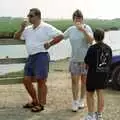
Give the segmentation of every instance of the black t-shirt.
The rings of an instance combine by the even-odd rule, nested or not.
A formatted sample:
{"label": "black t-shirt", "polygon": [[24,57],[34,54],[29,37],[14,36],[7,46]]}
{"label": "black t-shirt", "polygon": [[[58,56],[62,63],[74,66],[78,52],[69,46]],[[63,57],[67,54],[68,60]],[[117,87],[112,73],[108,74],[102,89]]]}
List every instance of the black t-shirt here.
{"label": "black t-shirt", "polygon": [[93,70],[91,71],[98,72],[108,72],[109,70],[112,59],[112,51],[110,47],[106,44],[101,42],[102,43],[96,43],[96,44],[91,46],[88,50],[84,60],[85,62],[88,66],[90,71]]}

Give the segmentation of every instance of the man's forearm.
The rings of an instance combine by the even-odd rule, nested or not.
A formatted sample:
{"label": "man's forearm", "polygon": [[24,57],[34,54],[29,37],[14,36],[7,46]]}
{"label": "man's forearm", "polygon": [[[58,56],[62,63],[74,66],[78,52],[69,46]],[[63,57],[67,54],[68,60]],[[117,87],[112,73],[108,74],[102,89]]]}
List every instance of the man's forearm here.
{"label": "man's forearm", "polygon": [[56,44],[60,42],[64,37],[63,35],[59,35],[59,36],[54,37],[52,41],[49,42],[49,43],[51,46]]}
{"label": "man's forearm", "polygon": [[60,42],[64,37],[62,34],[61,35],[54,37],[52,41],[51,39],[51,41],[44,44],[45,49],[48,49],[52,46]]}
{"label": "man's forearm", "polygon": [[91,35],[86,31],[84,31],[84,33],[89,43],[92,44],[92,43],[94,39],[92,35]]}

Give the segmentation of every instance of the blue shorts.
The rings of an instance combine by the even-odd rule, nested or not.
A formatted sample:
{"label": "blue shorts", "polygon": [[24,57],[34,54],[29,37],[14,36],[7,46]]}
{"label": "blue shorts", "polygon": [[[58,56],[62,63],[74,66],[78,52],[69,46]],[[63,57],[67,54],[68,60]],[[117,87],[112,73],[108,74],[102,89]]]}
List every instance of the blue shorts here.
{"label": "blue shorts", "polygon": [[33,76],[37,79],[39,79],[43,80],[47,78],[48,77],[49,65],[50,58],[48,52],[40,52],[42,53],[33,54],[35,55],[30,55],[27,60],[24,68],[24,76]]}

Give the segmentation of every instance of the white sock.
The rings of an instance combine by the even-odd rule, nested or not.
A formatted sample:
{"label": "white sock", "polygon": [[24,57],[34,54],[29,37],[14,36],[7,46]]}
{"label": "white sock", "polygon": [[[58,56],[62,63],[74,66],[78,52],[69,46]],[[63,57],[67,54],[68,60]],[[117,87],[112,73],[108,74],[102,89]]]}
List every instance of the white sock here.
{"label": "white sock", "polygon": [[88,112],[88,116],[89,115],[93,117],[94,113],[95,112]]}
{"label": "white sock", "polygon": [[83,102],[84,102],[84,98],[83,98],[78,101]]}
{"label": "white sock", "polygon": [[77,103],[79,101],[77,100],[73,100],[74,103]]}

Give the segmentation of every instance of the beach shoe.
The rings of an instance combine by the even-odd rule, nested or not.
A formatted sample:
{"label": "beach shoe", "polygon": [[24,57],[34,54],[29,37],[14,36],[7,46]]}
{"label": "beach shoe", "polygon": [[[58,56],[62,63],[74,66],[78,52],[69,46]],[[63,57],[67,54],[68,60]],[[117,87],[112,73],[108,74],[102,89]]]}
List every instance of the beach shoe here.
{"label": "beach shoe", "polygon": [[35,106],[36,105],[32,102],[33,103],[26,103],[24,106],[23,104],[23,108],[31,108]]}
{"label": "beach shoe", "polygon": [[44,106],[40,105],[38,105],[33,107],[32,106],[31,112],[40,112],[44,110]]}

